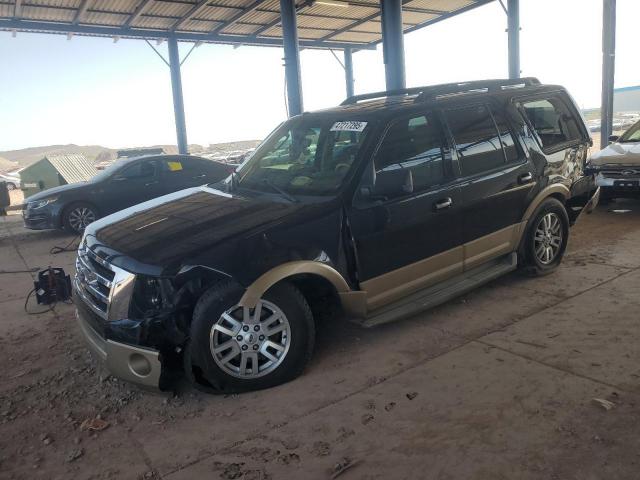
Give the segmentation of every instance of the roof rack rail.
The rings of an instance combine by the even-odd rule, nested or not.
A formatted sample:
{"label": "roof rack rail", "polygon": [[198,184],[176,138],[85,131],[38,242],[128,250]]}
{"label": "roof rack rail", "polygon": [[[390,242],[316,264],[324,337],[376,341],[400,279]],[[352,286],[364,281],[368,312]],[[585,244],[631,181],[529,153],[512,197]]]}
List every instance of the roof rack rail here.
{"label": "roof rack rail", "polygon": [[534,77],[526,77],[517,79],[506,79],[486,80],[444,84],[383,91],[352,96],[343,101],[341,105],[349,105],[354,104],[360,101],[404,95],[418,95],[417,101],[425,101],[439,96],[459,94],[464,93],[484,90],[490,92],[523,87],[540,85],[540,81]]}

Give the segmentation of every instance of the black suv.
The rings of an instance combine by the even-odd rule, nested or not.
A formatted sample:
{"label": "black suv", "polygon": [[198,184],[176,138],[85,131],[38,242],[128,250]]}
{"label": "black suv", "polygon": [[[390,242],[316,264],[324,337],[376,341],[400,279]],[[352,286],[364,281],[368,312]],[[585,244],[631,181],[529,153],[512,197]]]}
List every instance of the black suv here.
{"label": "black suv", "polygon": [[199,157],[184,155],[154,155],[119,160],[86,182],[74,183],[51,188],[26,198],[23,207],[23,219],[26,228],[37,230],[63,228],[79,234],[90,223],[101,217],[145,201],[182,189],[206,184],[224,179],[232,172],[233,168],[227,165]]}
{"label": "black suv", "polygon": [[542,85],[534,78],[514,81],[498,80],[406,89],[351,97],[339,107],[297,116],[279,126],[233,176],[217,184],[187,190],[118,213],[88,225],[78,253],[75,291],[80,324],[92,347],[116,376],[147,386],[167,388],[174,373],[184,371],[194,384],[220,393],[265,388],[293,379],[302,372],[312,353],[318,314],[332,304],[366,327],[405,317],[444,301],[517,268],[542,276],[559,266],[568,241],[569,228],[583,210],[591,210],[597,202],[598,191],[593,178],[582,173],[591,139],[574,102],[561,86]]}

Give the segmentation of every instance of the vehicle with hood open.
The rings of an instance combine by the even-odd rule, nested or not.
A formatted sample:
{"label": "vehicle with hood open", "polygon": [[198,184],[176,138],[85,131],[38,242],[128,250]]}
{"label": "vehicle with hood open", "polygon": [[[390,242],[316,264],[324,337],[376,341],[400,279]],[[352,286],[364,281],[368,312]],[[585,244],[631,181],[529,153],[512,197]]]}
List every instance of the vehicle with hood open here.
{"label": "vehicle with hood open", "polygon": [[535,275],[545,275],[559,266],[567,244],[570,226],[597,203],[598,193],[593,177],[582,172],[591,140],[577,108],[565,89],[529,78],[451,84],[368,94],[349,98],[339,107],[295,116],[276,128],[234,175],[221,182],[164,196],[96,221],[86,228],[78,253],[74,285],[79,324],[92,349],[114,375],[145,386],[166,389],[176,374],[185,374],[196,386],[219,392],[234,392],[271,387],[299,376],[312,356],[316,330],[323,328],[322,313],[332,309],[366,328],[399,319],[443,302],[518,268]]}
{"label": "vehicle with hood open", "polygon": [[640,198],[640,122],[637,122],[620,136],[612,135],[609,139],[611,143],[604,149],[593,155],[587,164],[587,170],[595,174],[597,184],[601,189],[601,201],[606,202],[616,198]]}

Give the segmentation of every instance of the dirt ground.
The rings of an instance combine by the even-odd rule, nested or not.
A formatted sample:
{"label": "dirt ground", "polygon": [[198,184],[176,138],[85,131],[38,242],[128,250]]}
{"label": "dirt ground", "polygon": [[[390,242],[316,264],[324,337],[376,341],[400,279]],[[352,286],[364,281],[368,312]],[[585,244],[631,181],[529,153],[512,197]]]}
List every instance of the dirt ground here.
{"label": "dirt ground", "polygon": [[[640,202],[623,202],[584,216],[573,230],[564,266],[548,277],[531,279],[515,273],[417,317],[367,331],[337,318],[322,325],[312,363],[300,379],[272,390],[229,396],[208,396],[184,386],[178,395],[147,393],[100,374],[79,336],[71,305],[58,305],[54,311],[39,315],[24,314],[24,298],[33,283],[31,273],[0,273],[0,478],[15,479],[269,479],[557,479],[561,480],[638,479],[640,468],[640,298]],[[74,253],[48,254],[52,245],[64,245],[73,239],[58,232],[25,233],[16,217],[0,220],[0,270],[11,271],[54,265],[72,271]],[[101,429],[88,430],[86,419]]]}

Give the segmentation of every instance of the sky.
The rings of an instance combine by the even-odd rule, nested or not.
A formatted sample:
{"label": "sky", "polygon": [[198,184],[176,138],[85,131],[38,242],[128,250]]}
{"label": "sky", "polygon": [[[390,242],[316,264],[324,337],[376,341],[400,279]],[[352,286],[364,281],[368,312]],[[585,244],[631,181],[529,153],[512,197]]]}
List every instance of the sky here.
{"label": "sky", "polygon": [[[8,32],[0,32],[0,151],[52,144],[102,145],[113,148],[176,143],[169,69],[144,41],[85,37],[20,33],[15,38]],[[283,54],[281,48],[204,45],[196,48],[183,65],[182,74],[188,142],[206,145],[212,143],[263,138],[285,118]],[[537,76],[542,82],[565,85],[582,108],[598,107],[600,102],[601,64],[602,0],[521,0],[521,67],[523,76]],[[412,86],[508,76],[506,16],[497,1],[405,36],[407,86]],[[304,106],[307,111],[334,106],[345,98],[344,70],[329,51],[303,50],[301,54]],[[637,38],[635,30],[640,13],[640,3],[636,0],[618,0],[616,88],[640,84],[640,70],[637,65]],[[355,93],[384,90],[384,68],[380,46],[376,51],[362,51],[354,54]],[[180,45],[181,55],[186,55],[193,44]],[[166,42],[157,48],[167,57]]]}

